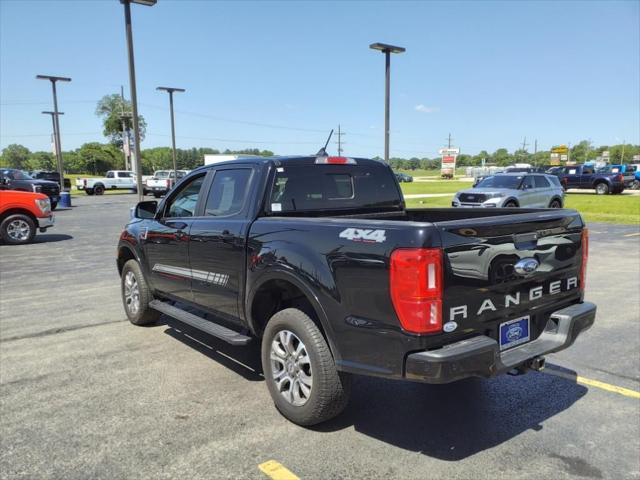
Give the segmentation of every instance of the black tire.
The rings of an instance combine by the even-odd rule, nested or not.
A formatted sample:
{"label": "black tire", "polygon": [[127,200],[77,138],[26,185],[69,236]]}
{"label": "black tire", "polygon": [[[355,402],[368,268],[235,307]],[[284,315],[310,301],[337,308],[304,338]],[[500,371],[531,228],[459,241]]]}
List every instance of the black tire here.
{"label": "black tire", "polygon": [[30,216],[23,214],[14,214],[6,217],[0,224],[0,235],[4,243],[16,245],[31,243],[36,233],[36,225],[34,221]]}
{"label": "black tire", "polygon": [[604,195],[609,194],[610,190],[608,185],[604,182],[600,182],[595,185],[595,191],[597,195]]}
{"label": "black tire", "polygon": [[518,206],[516,202],[512,200],[509,201],[504,204],[504,208],[517,208]]}
{"label": "black tire", "polygon": [[162,196],[162,194],[160,193],[154,192],[153,195],[155,198],[161,198]]}
{"label": "black tire", "polygon": [[105,189],[105,187],[101,184],[99,184],[94,186],[93,190],[96,195],[101,195],[104,193]]}
{"label": "black tire", "polygon": [[549,207],[550,208],[556,208],[554,209],[562,208],[562,204],[560,200],[556,199],[554,199],[550,202]]}
{"label": "black tire", "polygon": [[[337,371],[334,360],[328,345],[318,327],[309,316],[302,311],[294,308],[288,308],[278,312],[268,321],[262,340],[262,363],[264,375],[269,391],[277,409],[289,420],[299,425],[310,426],[329,420],[343,411],[348,402],[351,389],[351,375]],[[295,405],[286,399],[280,391],[273,377],[274,363],[271,359],[272,345],[276,340],[276,335],[290,331],[302,343],[308,357],[309,375],[313,381],[304,405]],[[289,381],[290,389],[294,388]],[[284,370],[285,363],[281,362]]]}
{"label": "black tire", "polygon": [[94,190],[92,189],[85,189],[85,193],[90,196],[94,195]]}
{"label": "black tire", "polygon": [[636,190],[640,190],[640,180],[634,180],[633,185],[632,183],[631,189]]}
{"label": "black tire", "polygon": [[[152,324],[156,322],[161,314],[157,311],[150,308],[149,303],[153,300],[153,296],[137,261],[132,259],[125,263],[121,275],[121,294],[125,313],[132,324],[140,326]],[[138,290],[138,309],[133,309],[133,303],[128,301],[127,294],[127,285],[130,273],[134,277]]]}
{"label": "black tire", "polygon": [[51,209],[52,211],[55,210],[58,204],[57,200],[56,202],[51,202]]}

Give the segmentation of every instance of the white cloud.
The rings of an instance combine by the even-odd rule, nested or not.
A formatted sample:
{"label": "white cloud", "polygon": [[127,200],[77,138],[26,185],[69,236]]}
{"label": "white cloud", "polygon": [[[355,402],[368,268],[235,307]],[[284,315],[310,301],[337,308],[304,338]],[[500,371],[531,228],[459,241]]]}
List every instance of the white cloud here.
{"label": "white cloud", "polygon": [[416,111],[424,113],[432,113],[437,112],[441,109],[438,107],[432,107],[426,106],[423,104],[419,104],[414,107]]}

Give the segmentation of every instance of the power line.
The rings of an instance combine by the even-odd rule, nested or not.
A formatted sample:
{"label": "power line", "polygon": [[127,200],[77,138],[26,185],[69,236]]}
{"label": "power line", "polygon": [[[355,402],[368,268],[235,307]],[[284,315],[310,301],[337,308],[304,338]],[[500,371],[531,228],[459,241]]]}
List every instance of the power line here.
{"label": "power line", "polygon": [[337,139],[336,142],[338,146],[338,156],[342,156],[342,152],[343,152],[342,146],[344,142],[342,140],[342,136],[346,134],[345,133],[341,131],[341,125],[339,123],[338,127],[338,130],[336,135]]}

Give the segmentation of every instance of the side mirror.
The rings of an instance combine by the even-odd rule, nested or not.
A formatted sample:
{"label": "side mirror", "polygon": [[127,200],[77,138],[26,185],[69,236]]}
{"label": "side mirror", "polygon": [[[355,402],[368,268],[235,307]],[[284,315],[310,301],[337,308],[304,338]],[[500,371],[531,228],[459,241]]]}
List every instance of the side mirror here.
{"label": "side mirror", "polygon": [[157,211],[158,201],[142,201],[137,204],[134,208],[132,213],[134,218],[143,219],[149,219],[154,218]]}

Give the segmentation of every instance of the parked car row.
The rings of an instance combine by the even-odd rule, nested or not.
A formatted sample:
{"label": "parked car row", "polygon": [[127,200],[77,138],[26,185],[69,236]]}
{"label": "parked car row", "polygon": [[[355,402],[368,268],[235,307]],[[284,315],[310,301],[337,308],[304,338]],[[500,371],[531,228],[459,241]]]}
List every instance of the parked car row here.
{"label": "parked car row", "polygon": [[41,193],[45,195],[49,198],[51,209],[55,209],[60,199],[60,187],[58,182],[48,180],[36,179],[25,172],[17,169],[0,169],[0,190],[9,190]]}

